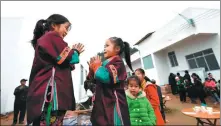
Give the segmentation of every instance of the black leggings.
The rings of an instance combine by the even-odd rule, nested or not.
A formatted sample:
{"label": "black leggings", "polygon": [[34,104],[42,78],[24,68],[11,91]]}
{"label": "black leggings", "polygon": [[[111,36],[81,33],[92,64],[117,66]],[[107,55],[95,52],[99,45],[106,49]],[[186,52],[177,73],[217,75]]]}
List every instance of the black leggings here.
{"label": "black leggings", "polygon": [[197,87],[196,91],[197,95],[199,98],[201,102],[201,103],[206,104],[206,102],[204,98],[205,94],[204,90],[202,89],[204,88],[198,87]]}
{"label": "black leggings", "polygon": [[180,101],[183,102],[181,101],[186,102],[186,91],[184,90],[180,90],[182,91],[179,91]]}
{"label": "black leggings", "polygon": [[20,112],[19,119],[19,123],[24,121],[25,114],[26,110],[26,102],[22,101],[17,102],[17,100],[14,104],[14,117],[13,122],[16,123],[17,123],[17,120],[19,112]]}

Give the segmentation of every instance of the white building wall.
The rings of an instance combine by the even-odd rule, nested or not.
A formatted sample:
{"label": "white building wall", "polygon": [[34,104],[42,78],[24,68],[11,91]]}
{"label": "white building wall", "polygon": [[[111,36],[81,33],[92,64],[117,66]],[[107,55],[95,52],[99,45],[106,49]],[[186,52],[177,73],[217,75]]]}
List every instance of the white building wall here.
{"label": "white building wall", "polygon": [[156,67],[155,66],[155,63],[154,66],[155,68],[149,69],[147,70],[145,70],[145,74],[148,78],[156,80],[156,84],[161,85],[160,79],[158,75]]}
{"label": "white building wall", "polygon": [[[152,36],[145,40],[139,45],[139,49],[140,49],[142,54],[147,55],[151,53],[153,53],[162,49],[179,41],[186,37],[196,33],[215,33],[219,31],[219,22],[220,12],[219,10],[213,10],[203,9],[187,8],[182,14],[190,18],[192,17],[196,23],[196,28],[191,27],[181,16],[177,16],[169,23],[165,26],[155,32]],[[209,25],[210,27],[207,26]]]}
{"label": "white building wall", "polygon": [[[187,55],[210,48],[212,48],[216,58],[220,66],[220,42],[219,35],[200,35],[188,40],[177,43],[170,47],[169,47],[165,50],[165,54],[168,54],[168,52],[174,51],[176,55],[179,66],[173,67],[171,67],[170,62],[168,56],[167,57],[167,63],[169,67],[169,72],[171,72],[175,73],[178,71],[189,69],[189,67],[185,57]],[[220,79],[220,70],[212,70],[214,71],[209,71],[206,73],[211,72],[216,79]]]}
{"label": "white building wall", "polygon": [[[181,14],[189,18],[193,18],[195,22],[196,27],[193,27],[186,22],[181,16],[177,16],[170,22],[166,25],[160,29],[156,30],[151,36],[138,45],[141,53],[141,58],[151,54],[153,60],[154,68],[146,70],[145,71],[150,78],[155,79],[160,85],[168,83],[168,77],[170,72],[175,72],[186,69],[189,69],[185,56],[188,54],[194,53],[198,51],[202,51],[204,49],[213,48],[216,57],[219,64],[220,64],[220,11],[221,10],[192,8],[188,8]],[[178,60],[179,66],[171,68],[169,62],[168,55],[167,55],[169,51],[175,51]],[[193,37],[199,33],[218,33],[218,35],[213,37],[209,36],[203,36]],[[219,70],[215,71],[210,71],[217,79],[221,75]],[[191,40],[188,38],[194,38]],[[164,49],[170,47],[166,50]]]}
{"label": "white building wall", "polygon": [[204,15],[198,16],[196,19],[195,17],[196,26],[197,30],[196,33],[218,33],[220,36],[220,10],[208,10],[204,13],[202,14]]}
{"label": "white building wall", "polygon": [[139,57],[140,59],[140,55],[138,50],[137,52],[132,55],[131,56],[131,60],[132,62],[138,59]]}
{"label": "white building wall", "polygon": [[[133,70],[137,70],[135,69],[140,68],[142,67],[140,58],[132,62],[132,66]],[[131,73],[132,72],[129,67],[125,64],[126,68],[126,71]],[[126,62],[125,61],[125,63],[126,63]]]}
{"label": "white building wall", "polygon": [[84,88],[84,82],[86,78],[86,75],[85,68],[83,68],[83,83],[81,83],[81,77],[82,79],[81,74],[81,64],[77,64],[76,66],[75,64],[75,69],[72,73],[72,77],[73,81],[74,92],[76,103],[79,103],[80,100],[86,97],[86,92]]}
{"label": "white building wall", "polygon": [[[157,52],[153,54],[156,66],[157,66],[156,68],[157,74],[158,72],[157,79],[158,85],[161,85],[168,84],[168,79],[169,73],[166,71],[169,71],[169,66],[171,65],[167,62],[168,56],[167,58],[167,53],[163,50],[159,52]],[[155,79],[154,77],[153,79]]]}

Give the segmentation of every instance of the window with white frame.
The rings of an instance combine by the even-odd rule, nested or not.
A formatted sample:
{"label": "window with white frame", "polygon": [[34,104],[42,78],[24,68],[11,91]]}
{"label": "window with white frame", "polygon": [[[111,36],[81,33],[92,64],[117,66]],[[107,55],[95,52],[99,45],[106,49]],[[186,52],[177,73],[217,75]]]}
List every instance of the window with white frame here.
{"label": "window with white frame", "polygon": [[176,56],[174,51],[170,52],[169,51],[168,56],[171,64],[171,68],[172,67],[178,66],[178,64]]}
{"label": "window with white frame", "polygon": [[205,68],[205,71],[208,71],[220,69],[220,67],[214,54],[212,48],[204,50],[203,51],[197,52],[193,54],[188,55],[187,54],[186,59],[189,65],[190,69],[198,68],[202,67]]}
{"label": "window with white frame", "polygon": [[149,55],[144,57],[143,56],[143,61],[144,67],[145,69],[149,69],[154,68],[154,67],[151,55]]}

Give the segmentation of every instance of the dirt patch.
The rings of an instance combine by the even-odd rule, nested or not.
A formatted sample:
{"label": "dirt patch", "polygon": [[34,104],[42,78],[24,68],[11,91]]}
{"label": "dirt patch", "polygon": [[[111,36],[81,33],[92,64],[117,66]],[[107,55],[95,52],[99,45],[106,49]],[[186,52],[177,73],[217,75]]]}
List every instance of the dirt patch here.
{"label": "dirt patch", "polygon": [[[200,102],[198,99],[197,102],[199,104],[191,104],[190,100],[188,97],[186,103],[181,103],[179,100],[179,95],[173,96],[175,95],[170,94],[166,94],[169,95],[172,99],[172,100],[167,102],[166,104],[167,108],[165,112],[166,114],[166,119],[170,122],[165,125],[196,125],[196,123],[197,123],[195,118],[189,117],[185,115],[181,112],[182,109],[187,108],[191,108],[197,105],[198,106],[200,106]],[[206,100],[208,106],[213,107],[218,110],[220,110],[220,109],[219,105],[215,106],[213,104],[210,99],[210,97],[209,96]],[[220,120],[217,120],[217,125],[221,124],[220,123]]]}
{"label": "dirt patch", "polygon": [[[169,121],[170,122],[165,125],[196,125],[196,119],[191,117],[185,116],[185,115],[181,113],[181,110],[185,108],[191,108],[197,105],[199,106],[200,105],[200,101],[198,99],[197,102],[199,104],[192,104],[190,103],[190,99],[187,98],[187,102],[185,103],[181,103],[179,100],[179,96],[177,95],[175,96],[171,94],[165,94],[172,98],[172,100],[171,100],[166,103],[166,107],[167,107],[165,111],[167,121],[168,119]],[[10,114],[6,116],[1,116],[1,125],[11,125],[12,123],[13,118],[13,114]],[[215,107],[217,110],[221,110],[220,109],[219,105],[215,106],[213,104],[210,99],[210,97],[209,97],[207,98],[206,99],[207,105],[211,107]],[[70,115],[76,116],[76,113],[72,111],[68,111],[66,114],[72,116]],[[220,123],[220,120],[217,120],[217,125],[221,124]]]}

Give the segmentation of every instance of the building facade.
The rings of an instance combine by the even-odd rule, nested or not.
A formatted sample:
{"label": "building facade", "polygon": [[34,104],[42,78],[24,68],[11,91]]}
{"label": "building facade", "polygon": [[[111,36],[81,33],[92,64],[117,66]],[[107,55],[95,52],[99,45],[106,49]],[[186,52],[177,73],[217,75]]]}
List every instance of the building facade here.
{"label": "building facade", "polygon": [[[179,72],[184,73],[180,71],[188,70],[190,71],[202,68],[206,76],[207,73],[212,73],[215,79],[220,80],[220,10],[212,9],[192,8],[188,8],[181,13],[181,14],[177,16],[166,25],[160,29],[154,32],[149,36],[135,44],[140,51],[131,56],[133,66],[135,69],[139,67],[144,68],[147,76],[152,79],[155,79],[159,85],[168,84],[168,77],[170,73],[175,73]],[[201,76],[203,80],[204,76]],[[130,70],[127,68],[128,72]]]}

